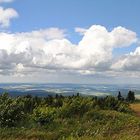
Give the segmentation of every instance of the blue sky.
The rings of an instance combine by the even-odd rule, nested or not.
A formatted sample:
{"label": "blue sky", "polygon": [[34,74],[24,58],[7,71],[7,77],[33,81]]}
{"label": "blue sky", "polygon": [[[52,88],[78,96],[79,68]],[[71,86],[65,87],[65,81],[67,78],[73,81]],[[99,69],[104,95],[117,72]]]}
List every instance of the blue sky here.
{"label": "blue sky", "polygon": [[[5,4],[5,7],[11,7],[15,8],[18,12],[20,16],[19,18],[14,21],[11,25],[10,30],[14,32],[18,32],[29,31],[37,29],[41,29],[45,28],[54,27],[64,28],[64,29],[68,30],[69,35],[68,38],[74,43],[76,43],[82,38],[76,34],[74,31],[75,26],[76,27],[82,27],[87,28],[94,24],[97,24],[105,26],[106,28],[110,30],[117,26],[122,26],[137,32],[138,37],[140,34],[140,27],[139,29],[140,21],[140,17],[139,15],[140,11],[139,4],[140,6],[140,1],[138,0],[16,0],[16,2],[9,4]],[[114,54],[121,54],[129,52],[134,50],[136,46],[135,45],[128,49],[116,49],[116,51],[114,51]]]}
{"label": "blue sky", "polygon": [[[140,2],[139,0],[14,0],[10,2],[3,2],[6,0],[0,0],[1,14],[6,15],[6,9],[12,8],[14,11],[8,11],[8,17],[0,18],[0,24],[1,28],[0,41],[1,48],[0,49],[2,55],[0,55],[1,59],[4,59],[5,54],[9,58],[4,61],[0,60],[0,71],[3,83],[9,79],[21,82],[30,82],[31,76],[25,78],[26,73],[30,72],[37,74],[37,78],[35,80],[33,73],[32,80],[37,82],[39,78],[46,82],[45,78],[50,81],[53,78],[52,82],[56,81],[59,82],[81,82],[80,78],[85,82],[90,79],[90,83],[103,82],[114,82],[119,80],[117,79],[122,79],[122,75],[127,71],[123,81],[128,81],[128,74],[132,81],[139,81],[135,75],[139,75],[140,66],[139,62],[140,58],[139,40],[140,32],[140,15],[139,17],[140,10],[139,6]],[[87,31],[80,35],[81,31],[75,32],[76,27]],[[27,60],[22,60],[22,57],[29,57]],[[48,63],[48,59],[52,61],[53,64]],[[9,65],[9,68],[5,67],[5,63]],[[41,44],[44,48],[38,48]],[[5,68],[8,75],[5,76]],[[55,45],[57,44],[62,49],[60,49]],[[88,48],[83,50],[83,46]],[[64,78],[60,79],[60,74]],[[2,35],[5,31],[6,36]],[[20,59],[17,61],[14,59],[16,58]],[[90,39],[92,35],[94,39]],[[99,41],[103,39],[103,43]],[[102,74],[104,70],[106,74]],[[16,78],[12,76],[16,74]],[[48,79],[43,75],[47,75]],[[94,48],[90,48],[91,45]],[[77,52],[77,46],[79,49]],[[28,60],[31,63],[27,63]],[[57,57],[61,54],[61,56]]]}
{"label": "blue sky", "polygon": [[[117,26],[123,26],[134,31],[139,35],[140,33],[140,27],[139,29],[140,21],[140,17],[139,15],[140,11],[139,4],[140,6],[140,1],[138,0],[16,0],[15,2],[6,4],[1,4],[5,7],[11,7],[17,10],[19,14],[20,15],[18,19],[14,20],[12,24],[11,25],[10,30],[15,32],[24,31],[30,31],[36,29],[51,27],[56,27],[68,29],[70,33],[72,33],[74,28],[77,27],[89,27],[94,24],[97,24],[102,25],[109,29],[111,29]],[[72,38],[76,42],[77,38],[76,39]]]}

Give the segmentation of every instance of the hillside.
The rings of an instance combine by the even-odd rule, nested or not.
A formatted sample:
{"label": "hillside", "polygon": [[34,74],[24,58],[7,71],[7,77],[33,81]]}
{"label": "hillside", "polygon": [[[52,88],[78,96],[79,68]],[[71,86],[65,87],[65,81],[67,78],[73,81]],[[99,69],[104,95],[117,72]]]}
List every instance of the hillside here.
{"label": "hillside", "polygon": [[135,110],[134,111],[139,118],[140,116],[140,103],[134,103],[129,106],[133,109],[131,110]]}
{"label": "hillside", "polygon": [[121,101],[114,97],[109,96],[104,98],[88,97],[82,97],[78,95],[69,97],[58,96],[45,98],[33,97],[29,96],[12,98],[7,95],[8,94],[3,94],[0,98],[0,135],[0,139],[3,140],[119,140],[140,140],[140,117],[135,116],[128,103],[124,101]]}

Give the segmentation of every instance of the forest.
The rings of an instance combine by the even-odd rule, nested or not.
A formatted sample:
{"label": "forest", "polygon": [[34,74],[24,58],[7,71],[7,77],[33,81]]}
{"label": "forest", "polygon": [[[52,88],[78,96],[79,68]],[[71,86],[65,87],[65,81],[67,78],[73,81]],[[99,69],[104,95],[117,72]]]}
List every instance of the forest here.
{"label": "forest", "polygon": [[72,96],[64,96],[60,95],[44,97],[34,97],[30,95],[14,97],[9,96],[7,92],[1,95],[0,96],[0,139],[3,140],[97,140],[125,140],[129,139],[134,140],[140,140],[140,119],[131,108],[130,105],[138,103],[140,101],[135,99],[134,91],[129,91],[126,98],[122,97],[121,93],[119,92],[117,97],[108,96],[104,97],[86,96],[82,96],[78,93]]}

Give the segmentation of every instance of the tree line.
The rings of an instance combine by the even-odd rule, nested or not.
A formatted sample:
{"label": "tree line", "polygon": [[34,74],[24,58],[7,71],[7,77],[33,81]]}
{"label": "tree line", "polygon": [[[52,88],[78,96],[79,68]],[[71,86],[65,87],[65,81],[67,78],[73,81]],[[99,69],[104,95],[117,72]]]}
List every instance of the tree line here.
{"label": "tree line", "polygon": [[130,90],[127,95],[125,99],[123,96],[122,97],[120,90],[117,97],[118,99],[119,100],[124,101],[124,100],[128,102],[134,102],[135,100],[135,93],[134,92]]}

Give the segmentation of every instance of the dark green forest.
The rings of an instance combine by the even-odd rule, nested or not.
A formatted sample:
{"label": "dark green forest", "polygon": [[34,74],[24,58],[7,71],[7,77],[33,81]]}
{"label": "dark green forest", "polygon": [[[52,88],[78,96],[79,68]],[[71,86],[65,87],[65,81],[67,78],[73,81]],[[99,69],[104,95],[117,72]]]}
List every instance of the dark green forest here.
{"label": "dark green forest", "polygon": [[33,97],[29,95],[25,96],[14,97],[10,97],[6,92],[0,96],[0,139],[3,140],[65,140],[110,140],[117,139],[128,140],[126,139],[139,140],[140,138],[140,118],[136,116],[134,112],[130,109],[130,103],[135,102],[134,92],[130,91],[125,99],[122,97],[120,91],[117,97],[108,96],[100,98],[89,96],[84,97],[79,94],[71,96],[64,96],[60,95],[44,97]]}

